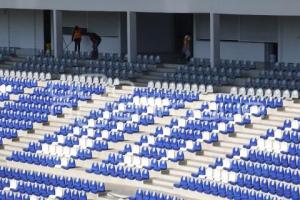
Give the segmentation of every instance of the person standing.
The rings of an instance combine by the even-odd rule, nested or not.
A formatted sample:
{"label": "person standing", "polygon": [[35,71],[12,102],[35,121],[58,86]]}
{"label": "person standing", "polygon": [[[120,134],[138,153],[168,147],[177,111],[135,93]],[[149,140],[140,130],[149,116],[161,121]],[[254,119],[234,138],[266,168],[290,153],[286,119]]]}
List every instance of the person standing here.
{"label": "person standing", "polygon": [[80,49],[81,37],[82,36],[81,33],[81,28],[80,30],[79,26],[75,26],[74,30],[73,31],[72,37],[72,41],[74,41],[75,45],[75,52],[76,52],[80,53]]}
{"label": "person standing", "polygon": [[191,56],[191,52],[190,47],[191,38],[188,34],[184,36],[183,41],[182,53],[184,58],[188,61],[189,60]]}

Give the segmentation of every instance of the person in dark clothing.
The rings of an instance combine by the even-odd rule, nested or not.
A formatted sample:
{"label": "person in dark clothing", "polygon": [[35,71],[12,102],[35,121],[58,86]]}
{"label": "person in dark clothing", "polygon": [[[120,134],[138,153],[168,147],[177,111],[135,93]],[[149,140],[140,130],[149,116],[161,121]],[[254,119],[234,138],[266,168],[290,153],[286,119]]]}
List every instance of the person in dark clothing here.
{"label": "person in dark clothing", "polygon": [[100,44],[102,40],[100,36],[98,34],[94,33],[88,33],[88,35],[90,39],[91,40],[93,45],[92,56],[93,59],[97,59],[98,57],[98,47]]}
{"label": "person in dark clothing", "polygon": [[72,37],[72,41],[76,42],[75,43],[75,52],[76,52],[80,53],[80,49],[81,37],[81,31],[79,27],[77,26],[76,25],[73,31]]}

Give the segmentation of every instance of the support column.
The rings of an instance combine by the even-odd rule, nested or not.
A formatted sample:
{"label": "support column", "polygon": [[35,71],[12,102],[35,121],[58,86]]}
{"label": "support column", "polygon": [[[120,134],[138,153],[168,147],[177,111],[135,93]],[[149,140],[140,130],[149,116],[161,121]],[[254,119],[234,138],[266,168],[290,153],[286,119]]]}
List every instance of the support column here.
{"label": "support column", "polygon": [[220,14],[218,14],[210,13],[210,57],[211,67],[216,67],[219,65],[220,61]]}
{"label": "support column", "polygon": [[63,41],[62,24],[62,11],[54,10],[53,11],[53,45],[54,55],[57,59],[58,58],[62,57],[63,53]]}
{"label": "support column", "polygon": [[137,53],[137,36],[136,19],[136,13],[134,12],[127,12],[127,48],[128,62],[132,62],[136,61]]}

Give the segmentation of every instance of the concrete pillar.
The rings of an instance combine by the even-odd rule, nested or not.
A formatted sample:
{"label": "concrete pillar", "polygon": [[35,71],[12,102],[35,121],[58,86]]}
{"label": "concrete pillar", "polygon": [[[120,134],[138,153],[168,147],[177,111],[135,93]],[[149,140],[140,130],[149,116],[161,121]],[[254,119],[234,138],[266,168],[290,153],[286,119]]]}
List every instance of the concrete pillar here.
{"label": "concrete pillar", "polygon": [[136,61],[137,53],[137,32],[136,13],[134,12],[127,12],[127,48],[128,62],[132,62]]}
{"label": "concrete pillar", "polygon": [[210,57],[211,67],[216,67],[219,65],[220,61],[220,14],[218,14],[210,13]]}
{"label": "concrete pillar", "polygon": [[63,55],[63,41],[62,24],[62,11],[54,10],[53,11],[53,44],[54,56],[58,58],[61,58]]}

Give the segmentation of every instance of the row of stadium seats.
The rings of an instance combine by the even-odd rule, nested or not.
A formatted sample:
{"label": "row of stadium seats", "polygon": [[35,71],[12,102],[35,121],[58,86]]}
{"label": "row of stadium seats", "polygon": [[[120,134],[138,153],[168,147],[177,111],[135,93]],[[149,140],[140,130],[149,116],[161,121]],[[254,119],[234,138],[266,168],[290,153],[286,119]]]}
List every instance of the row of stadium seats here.
{"label": "row of stadium seats", "polygon": [[166,195],[162,193],[154,192],[153,192],[146,190],[138,189],[134,195],[135,196],[130,197],[129,200],[143,200],[147,199],[156,200],[179,200],[182,199],[175,196],[167,195]]}
{"label": "row of stadium seats", "polygon": [[298,80],[289,80],[283,79],[279,80],[277,79],[259,78],[248,78],[245,83],[246,87],[264,88],[265,89],[269,88],[273,89],[292,90],[299,90],[300,88],[300,81]]}
{"label": "row of stadium seats", "polygon": [[51,77],[51,73],[37,72],[26,71],[12,70],[4,70],[0,69],[0,77],[14,78],[19,79],[28,79],[33,80],[31,79],[44,81],[47,80],[51,80],[52,76]]}
{"label": "row of stadium seats", "polygon": [[244,87],[236,88],[238,87],[232,87],[230,90],[230,94],[237,95],[246,96],[244,95],[253,96],[263,97],[261,96],[272,97],[283,98],[287,100],[299,99],[299,94],[297,90],[294,90],[290,92],[291,91],[287,90],[282,91],[278,89],[273,90],[269,89],[264,90],[261,88],[256,89],[256,90],[253,88],[247,88],[247,89]]}
{"label": "row of stadium seats", "polygon": [[60,81],[66,82],[83,83],[99,85],[99,84],[103,85],[116,86],[120,85],[120,80],[117,78],[112,79],[112,78],[101,77],[90,75],[80,75],[82,76],[75,75],[71,75],[61,74],[60,77]]}
{"label": "row of stadium seats", "polygon": [[[237,69],[244,70],[248,70],[257,68],[256,67],[256,63],[252,61],[233,60],[223,59],[221,59],[221,61],[219,65],[221,67],[226,67],[224,68],[231,67]],[[188,64],[188,65],[197,67],[198,66],[210,66],[210,59],[192,58],[191,58]]]}
{"label": "row of stadium seats", "polygon": [[212,93],[213,93],[213,86],[211,85],[206,85],[202,84],[198,86],[197,84],[193,84],[185,83],[184,85],[181,83],[169,82],[162,82],[158,81],[154,82],[153,81],[149,81],[147,85],[147,87],[151,88],[155,88],[160,89],[160,88],[164,89],[177,90],[183,90],[188,91],[199,92],[203,94]]}

